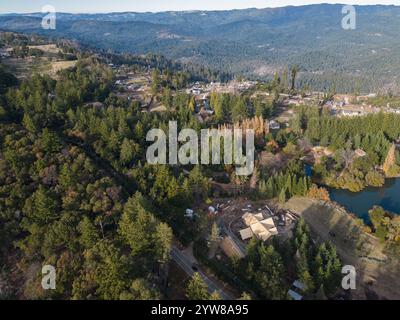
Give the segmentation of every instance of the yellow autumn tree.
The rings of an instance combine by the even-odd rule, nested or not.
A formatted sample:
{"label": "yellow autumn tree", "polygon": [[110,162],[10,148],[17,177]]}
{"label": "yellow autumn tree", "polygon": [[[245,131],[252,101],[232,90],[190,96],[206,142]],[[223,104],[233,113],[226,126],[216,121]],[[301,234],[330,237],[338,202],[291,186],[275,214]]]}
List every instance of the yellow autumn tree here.
{"label": "yellow autumn tree", "polygon": [[398,175],[400,171],[400,167],[396,165],[396,147],[393,143],[389,150],[387,156],[383,165],[383,170],[385,174],[386,177],[394,177]]}
{"label": "yellow autumn tree", "polygon": [[330,198],[328,190],[324,188],[319,188],[315,185],[313,185],[309,191],[308,193],[308,197],[315,199],[326,201],[330,201]]}

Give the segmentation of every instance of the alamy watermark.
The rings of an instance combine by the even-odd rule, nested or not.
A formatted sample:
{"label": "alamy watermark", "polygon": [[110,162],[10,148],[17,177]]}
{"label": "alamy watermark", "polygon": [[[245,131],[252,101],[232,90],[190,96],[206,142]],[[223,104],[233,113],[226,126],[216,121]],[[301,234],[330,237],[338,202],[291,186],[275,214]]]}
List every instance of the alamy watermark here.
{"label": "alamy watermark", "polygon": [[44,265],[42,268],[42,279],[41,284],[43,289],[46,290],[52,289],[52,290],[56,289],[56,270],[54,266],[50,265]]}
{"label": "alamy watermark", "polygon": [[55,30],[56,28],[56,11],[55,7],[50,5],[45,5],[47,6],[42,7],[42,13],[45,14],[46,14],[42,19],[41,25],[43,29],[48,30]]}
{"label": "alamy watermark", "polygon": [[344,30],[355,30],[356,28],[356,10],[354,6],[350,5],[344,5],[342,9],[342,14],[345,15],[342,19],[341,25]]}
{"label": "alamy watermark", "polygon": [[[178,133],[176,121],[170,121],[168,132],[168,145],[167,142],[167,135],[162,129],[152,129],[147,133],[146,140],[154,143],[147,149],[146,156],[148,163],[153,164],[166,164],[175,165],[179,163],[183,165],[193,164],[194,165],[201,164],[205,165],[212,164],[236,165],[236,175],[246,176],[251,175],[254,169],[254,157],[255,153],[254,138],[254,130],[250,129],[246,129],[244,134],[242,129],[202,129],[200,135],[200,140],[196,131],[192,129],[183,129]],[[246,147],[245,154],[243,154],[243,143],[246,142]],[[221,146],[223,146],[223,156],[221,156]],[[178,143],[182,144],[178,150]],[[168,160],[167,157],[167,146],[168,148]],[[201,146],[201,152],[198,151]]]}
{"label": "alamy watermark", "polygon": [[348,289],[355,290],[356,288],[356,271],[354,266],[350,265],[344,265],[342,269],[342,274],[345,275],[342,279],[341,285],[344,290],[350,290]]}

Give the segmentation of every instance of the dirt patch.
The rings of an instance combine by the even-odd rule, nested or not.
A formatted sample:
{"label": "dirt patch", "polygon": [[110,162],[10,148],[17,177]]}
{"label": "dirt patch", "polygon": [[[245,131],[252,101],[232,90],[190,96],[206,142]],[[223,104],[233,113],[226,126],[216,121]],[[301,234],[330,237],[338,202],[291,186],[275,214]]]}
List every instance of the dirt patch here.
{"label": "dirt patch", "polygon": [[25,58],[14,58],[4,59],[3,64],[6,65],[10,72],[14,73],[19,79],[29,78],[32,74],[37,73],[42,75],[46,74],[54,78],[58,71],[72,67],[76,65],[77,61],[58,61],[52,62],[46,57],[35,58],[31,57]]}
{"label": "dirt patch", "polygon": [[47,44],[49,45],[44,45],[28,46],[29,49],[38,49],[43,51],[49,53],[57,54],[60,50],[55,44]]}
{"label": "dirt patch", "polygon": [[70,68],[75,66],[77,62],[76,60],[74,61],[62,61],[52,62],[51,67],[51,72],[49,72],[53,75],[55,75],[58,71]]}

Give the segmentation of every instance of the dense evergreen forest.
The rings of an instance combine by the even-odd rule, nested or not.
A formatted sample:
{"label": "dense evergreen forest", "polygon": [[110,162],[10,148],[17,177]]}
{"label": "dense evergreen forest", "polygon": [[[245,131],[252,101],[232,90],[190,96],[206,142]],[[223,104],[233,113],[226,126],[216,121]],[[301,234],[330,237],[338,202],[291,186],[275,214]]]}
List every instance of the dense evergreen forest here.
{"label": "dense evergreen forest", "polygon": [[[257,88],[240,94],[212,93],[208,102],[215,115],[206,122],[200,122],[196,116],[194,96],[184,91],[194,81],[226,81],[231,75],[211,71],[207,68],[188,68],[157,55],[137,56],[85,51],[59,43],[60,55],[67,59],[72,54],[77,60],[76,65],[58,72],[56,77],[33,73],[29,78],[19,80],[0,65],[0,264],[1,298],[52,299],[148,299],[170,298],[167,283],[171,249],[175,243],[186,245],[194,241],[195,254],[203,263],[229,283],[239,278],[236,289],[243,293],[242,298],[287,299],[288,279],[299,279],[307,285],[307,295],[311,298],[328,298],[336,296],[339,283],[340,261],[333,244],[313,242],[309,228],[302,219],[298,222],[292,240],[263,243],[251,240],[246,258],[240,261],[230,259],[228,270],[205,258],[208,250],[204,237],[208,217],[201,215],[191,221],[184,217],[185,209],[205,203],[210,205],[213,196],[230,196],[215,190],[215,182],[233,186],[237,193],[253,199],[275,199],[282,205],[293,196],[304,196],[328,202],[329,194],[314,183],[358,191],[365,187],[382,185],[385,178],[400,175],[399,154],[394,144],[400,135],[399,115],[385,113],[349,119],[332,117],[323,107],[311,105],[297,107],[288,127],[277,130],[265,130],[263,121],[276,116],[283,106],[280,94],[298,94],[295,85],[299,69],[293,65],[284,80],[277,72],[271,81],[257,84]],[[147,147],[146,134],[150,129],[160,128],[167,132],[169,120],[177,120],[179,128],[200,129],[249,124],[259,133],[256,142],[256,168],[251,177],[236,177],[233,165],[191,166],[156,166],[148,164],[145,157]],[[112,64],[126,64],[139,74],[151,74],[151,93],[155,101],[162,101],[166,108],[164,112],[147,112],[143,101],[126,99],[116,93],[116,72]],[[376,207],[370,212],[372,224],[368,230],[387,242],[394,243],[399,241],[398,220]],[[219,299],[217,292],[209,293],[203,282],[196,273],[186,286],[186,297],[190,299]],[[56,266],[60,276],[56,290],[45,291],[41,290],[41,267],[44,263]],[[13,52],[22,58],[24,54],[41,54],[29,51],[29,43],[48,44],[45,39],[10,35],[5,41],[21,49]],[[314,146],[329,147],[334,155],[323,157],[314,163],[311,177],[305,173],[303,160]],[[256,95],[255,90],[268,93],[268,100]],[[265,154],[273,163],[262,161]],[[212,239],[219,236],[214,228]]]}
{"label": "dense evergreen forest", "polygon": [[[109,95],[113,77],[111,70],[94,58],[80,60],[76,68],[62,72],[58,81],[36,75],[1,95],[1,195],[0,200],[2,281],[25,279],[26,285],[15,291],[15,283],[10,283],[8,295],[29,298],[47,298],[42,294],[49,294],[54,298],[85,298],[114,299],[122,298],[147,299],[162,296],[162,285],[154,287],[160,281],[162,267],[168,263],[172,239],[171,225],[183,242],[196,232],[196,225],[188,224],[180,213],[186,205],[192,202],[194,196],[201,198],[208,193],[208,185],[198,168],[194,168],[188,177],[174,176],[171,168],[147,166],[143,160],[144,136],[149,127],[166,125],[167,116],[142,113],[137,102],[130,105],[112,106],[116,101]],[[40,288],[38,263],[48,262],[63,271],[56,291],[45,293]],[[107,101],[109,106],[102,110],[82,107],[88,101]],[[12,266],[17,263],[21,266],[11,278]],[[14,80],[5,84],[13,86]]]}
{"label": "dense evergreen forest", "polygon": [[[141,103],[119,98],[113,93],[114,73],[101,59],[78,52],[79,60],[75,67],[59,72],[57,81],[47,76],[35,75],[19,83],[11,74],[5,73],[3,89],[1,93],[0,164],[1,254],[3,297],[78,299],[153,299],[166,297],[165,278],[174,236],[184,245],[199,237],[204,221],[188,221],[182,214],[186,208],[209,199],[211,189],[208,169],[197,166],[188,167],[189,173],[185,175],[179,168],[148,165],[145,158],[146,143],[145,134],[151,127],[167,128],[169,119],[177,120],[180,127],[190,127],[198,130],[205,126],[195,119],[189,94],[179,93],[170,96],[171,108],[162,113],[142,112]],[[247,96],[214,96],[212,103],[220,115],[213,124],[271,114],[275,104],[264,104]],[[266,181],[267,190],[260,188],[259,197],[279,197],[282,201],[294,194],[305,195],[312,185],[297,163]],[[180,69],[170,74],[159,66],[153,70],[154,94],[162,99],[166,89],[176,91],[179,87]],[[42,264],[54,265],[62,276],[58,281],[57,290],[41,291],[40,274]],[[218,294],[195,295],[204,285],[196,276],[188,283],[187,294],[189,298],[218,299]],[[267,282],[259,294],[267,298],[286,298],[284,290],[266,289]],[[273,263],[276,254],[273,247],[265,248],[260,244],[260,253],[268,251],[262,261]],[[276,139],[284,146],[289,135],[283,133]],[[210,170],[232,172],[233,168],[217,166]],[[284,267],[273,278],[279,282],[286,272]],[[95,101],[102,102],[105,107],[98,108],[87,103]],[[300,271],[307,280],[309,270],[304,267]],[[260,270],[257,277],[266,277],[267,270]],[[315,258],[312,254],[306,260],[313,264]],[[139,58],[138,69],[145,68]],[[304,249],[311,254],[314,249]],[[254,185],[258,178],[249,182]],[[236,106],[229,109],[230,102]],[[236,183],[246,183],[246,179]]]}

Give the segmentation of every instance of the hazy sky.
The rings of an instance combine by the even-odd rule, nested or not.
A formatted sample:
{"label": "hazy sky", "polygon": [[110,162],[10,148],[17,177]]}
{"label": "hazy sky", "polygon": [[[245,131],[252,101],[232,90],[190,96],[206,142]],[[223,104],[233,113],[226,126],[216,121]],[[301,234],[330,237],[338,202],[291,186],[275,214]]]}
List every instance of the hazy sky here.
{"label": "hazy sky", "polygon": [[255,7],[259,8],[284,6],[289,5],[299,5],[317,3],[332,3],[361,4],[393,4],[400,5],[400,0],[364,0],[342,1],[338,0],[334,1],[324,0],[317,1],[309,0],[106,0],[108,1],[100,0],[0,0],[0,12],[3,13],[18,12],[16,13],[40,12],[42,7],[46,5],[51,5],[55,7],[57,12],[92,12],[110,12],[133,11],[141,12],[146,11],[158,11],[199,10],[211,10],[234,9],[248,8]]}

